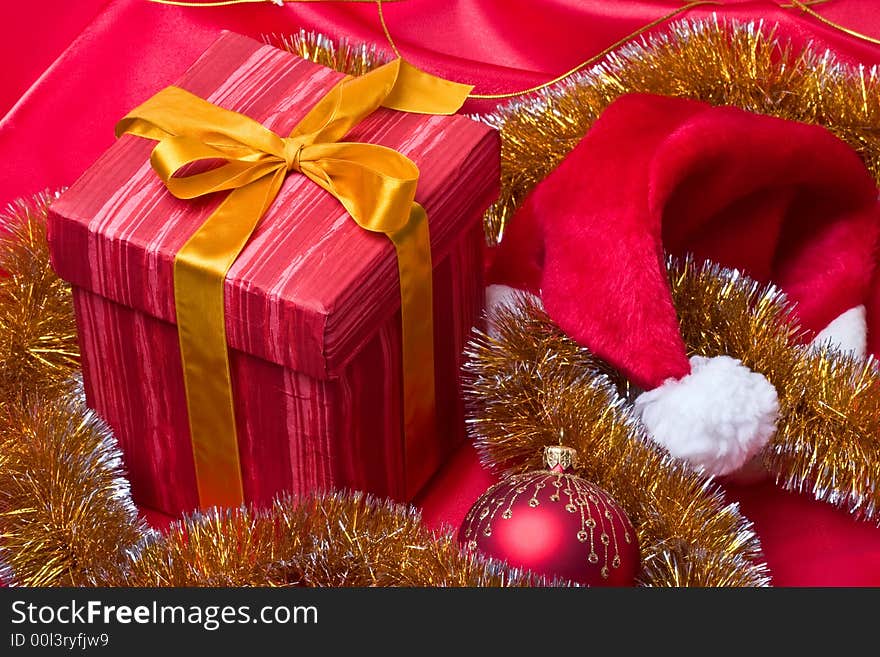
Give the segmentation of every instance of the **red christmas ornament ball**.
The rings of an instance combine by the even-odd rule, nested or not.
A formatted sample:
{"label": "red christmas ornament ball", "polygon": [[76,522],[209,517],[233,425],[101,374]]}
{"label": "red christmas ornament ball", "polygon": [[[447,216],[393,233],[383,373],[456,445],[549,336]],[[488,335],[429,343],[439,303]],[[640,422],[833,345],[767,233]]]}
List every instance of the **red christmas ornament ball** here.
{"label": "red christmas ornament ball", "polygon": [[575,475],[558,470],[544,470],[505,478],[487,490],[468,512],[459,530],[458,540],[467,549],[475,549],[488,556],[505,560],[508,564],[528,569],[538,574],[591,586],[633,586],[639,565],[639,550],[636,532],[622,507],[603,489]]}

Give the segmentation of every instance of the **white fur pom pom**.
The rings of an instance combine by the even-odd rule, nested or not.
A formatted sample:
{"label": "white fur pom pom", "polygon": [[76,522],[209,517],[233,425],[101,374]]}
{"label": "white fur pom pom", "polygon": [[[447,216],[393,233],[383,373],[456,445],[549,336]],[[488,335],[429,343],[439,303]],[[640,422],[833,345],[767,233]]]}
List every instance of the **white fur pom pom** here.
{"label": "white fur pom pom", "polygon": [[493,318],[495,313],[500,306],[513,306],[516,298],[524,296],[529,298],[536,303],[539,308],[543,308],[543,304],[540,298],[526,291],[504,285],[497,284],[493,284],[486,287],[486,312],[488,320],[487,333],[492,337],[497,337],[494,327]]}
{"label": "white fur pom pom", "polygon": [[858,358],[865,358],[867,351],[867,328],[866,309],[864,304],[847,310],[832,321],[820,332],[816,335],[811,344],[818,346],[828,343],[842,350],[851,352],[852,355]]}
{"label": "white fur pom pom", "polygon": [[654,440],[668,449],[670,454],[711,475],[724,476],[735,472],[759,452],[775,432],[779,406],[777,392],[764,376],[748,369],[738,360],[725,355],[712,358],[692,356],[690,360],[692,373],[678,380],[670,379],[660,386],[642,394],[635,400],[635,411]]}

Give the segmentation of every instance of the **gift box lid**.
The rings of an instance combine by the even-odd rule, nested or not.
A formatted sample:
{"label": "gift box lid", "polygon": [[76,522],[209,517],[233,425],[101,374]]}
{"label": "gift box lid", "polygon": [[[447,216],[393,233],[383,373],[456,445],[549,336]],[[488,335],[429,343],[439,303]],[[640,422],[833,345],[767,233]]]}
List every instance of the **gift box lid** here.
{"label": "gift box lid", "polygon": [[[289,175],[279,194],[226,277],[225,294],[227,340],[230,347],[323,379],[339,372],[386,319],[400,309],[399,284],[394,249],[387,237],[358,228],[339,202],[302,175]],[[186,202],[170,195],[148,162],[154,142],[124,134],[50,207],[49,232],[53,267],[64,280],[123,305],[174,323],[173,263],[176,252],[225,197],[222,192]],[[500,145],[496,130],[466,117],[417,115],[380,108],[355,128],[344,140],[371,142],[394,148],[413,160],[421,170],[416,199],[428,212],[435,267],[460,236],[472,230],[473,214],[497,196]],[[224,108],[243,113],[286,136],[305,114],[343,75],[281,50],[237,34],[225,32],[175,84]]]}

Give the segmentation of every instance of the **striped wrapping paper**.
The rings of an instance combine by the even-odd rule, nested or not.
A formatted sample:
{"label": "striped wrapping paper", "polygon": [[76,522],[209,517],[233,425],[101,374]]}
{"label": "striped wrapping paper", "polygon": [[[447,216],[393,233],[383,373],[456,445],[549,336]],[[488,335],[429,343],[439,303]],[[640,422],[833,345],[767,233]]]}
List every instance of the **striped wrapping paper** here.
{"label": "striped wrapping paper", "polygon": [[[292,174],[226,278],[226,321],[246,500],[263,505],[281,490],[302,493],[318,489],[353,488],[406,501],[419,491],[405,489],[402,419],[399,287],[394,249],[386,237],[361,230],[334,199],[305,177]],[[147,162],[154,142],[124,135],[53,205],[48,228],[54,268],[73,285],[87,400],[110,424],[122,446],[136,502],[174,515],[198,507],[175,318],[172,276],[174,254],[221,201],[221,194],[184,202],[170,195]],[[380,109],[356,128],[346,139],[383,144],[408,155],[421,169],[417,199],[429,213],[434,269],[435,356],[439,431],[437,439],[416,436],[423,484],[465,436],[458,384],[463,346],[471,327],[479,321],[483,294],[481,213],[497,194],[500,144],[496,132],[463,116],[423,116]],[[176,84],[220,106],[247,114],[285,135],[342,75],[240,35],[225,32]]]}

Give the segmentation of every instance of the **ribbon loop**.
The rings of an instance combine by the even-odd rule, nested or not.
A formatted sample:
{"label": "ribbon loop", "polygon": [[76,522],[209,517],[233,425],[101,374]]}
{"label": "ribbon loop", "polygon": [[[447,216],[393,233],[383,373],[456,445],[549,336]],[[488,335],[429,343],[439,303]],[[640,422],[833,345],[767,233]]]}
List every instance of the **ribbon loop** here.
{"label": "ribbon loop", "polygon": [[[359,77],[342,79],[307,114],[286,138],[279,136],[247,116],[223,109],[176,87],[165,88],[117,123],[117,134],[129,133],[158,141],[151,155],[152,165],[171,193],[183,200],[230,189],[229,195],[177,253],[174,268],[175,304],[200,505],[234,506],[244,502],[225,330],[224,281],[227,272],[281,188],[288,172],[300,172],[335,197],[363,229],[385,233],[395,247],[400,275],[404,386],[404,445],[435,432],[431,262],[427,217],[414,200],[419,171],[415,164],[397,151],[373,144],[339,142],[348,131],[381,105],[424,113],[451,114],[461,106],[472,87],[446,82],[396,60]],[[405,454],[408,481],[423,479],[426,460],[413,448]],[[220,164],[214,168],[188,173],[197,164]]]}

